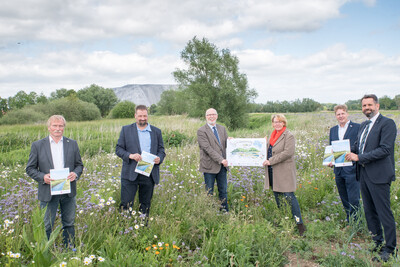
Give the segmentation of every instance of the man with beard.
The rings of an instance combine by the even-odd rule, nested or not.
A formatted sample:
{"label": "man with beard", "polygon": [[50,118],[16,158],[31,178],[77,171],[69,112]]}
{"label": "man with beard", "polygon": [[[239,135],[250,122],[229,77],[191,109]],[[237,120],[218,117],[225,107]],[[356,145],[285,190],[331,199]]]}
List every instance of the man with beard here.
{"label": "man with beard", "polygon": [[[360,184],[363,203],[368,228],[372,235],[375,246],[371,251],[378,252],[381,260],[386,262],[396,251],[396,225],[390,205],[390,190],[391,182],[395,180],[394,146],[397,132],[397,128],[393,120],[383,116],[379,112],[379,104],[376,95],[371,94],[365,96],[361,99],[362,111],[368,119],[361,124],[355,148],[355,153],[350,153],[346,155],[346,160],[357,161],[357,173]],[[372,260],[379,260],[375,256]],[[384,232],[385,238],[383,236],[382,225]],[[383,244],[384,239],[387,243]]]}
{"label": "man with beard", "polygon": [[[154,185],[159,183],[159,165],[163,162],[165,155],[164,147],[161,130],[153,126],[148,123],[148,112],[146,106],[142,105],[138,105],[135,110],[135,117],[136,123],[123,126],[116,147],[116,154],[123,160],[123,164],[121,172],[121,202],[120,207],[125,210],[133,206],[134,201],[137,190],[139,190],[139,211],[148,217],[150,209],[151,201],[153,195]],[[142,160],[142,155],[143,150],[157,156],[154,160],[154,165],[149,177],[135,172],[138,162]]]}

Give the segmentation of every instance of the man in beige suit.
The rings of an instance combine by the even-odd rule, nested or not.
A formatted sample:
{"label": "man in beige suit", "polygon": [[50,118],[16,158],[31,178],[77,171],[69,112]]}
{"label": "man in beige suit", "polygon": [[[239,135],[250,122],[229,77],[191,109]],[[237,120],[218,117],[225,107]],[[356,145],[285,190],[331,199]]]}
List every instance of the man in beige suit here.
{"label": "man in beige suit", "polygon": [[228,136],[225,127],[217,124],[218,115],[216,110],[212,108],[207,110],[205,115],[207,124],[198,129],[197,134],[200,151],[200,166],[199,171],[204,173],[205,187],[209,195],[213,194],[215,179],[217,182],[218,191],[221,204],[221,210],[229,211],[227,199],[227,170],[228,162],[226,159],[226,148]]}

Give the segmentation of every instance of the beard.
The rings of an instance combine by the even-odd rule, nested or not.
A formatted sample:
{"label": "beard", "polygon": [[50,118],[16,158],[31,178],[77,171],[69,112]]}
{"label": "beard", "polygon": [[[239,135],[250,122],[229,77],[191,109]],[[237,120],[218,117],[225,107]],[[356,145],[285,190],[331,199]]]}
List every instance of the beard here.
{"label": "beard", "polygon": [[148,124],[147,120],[139,120],[138,125],[142,127],[147,125]]}
{"label": "beard", "polygon": [[368,109],[363,112],[366,117],[369,118],[371,118],[377,113],[372,110]]}

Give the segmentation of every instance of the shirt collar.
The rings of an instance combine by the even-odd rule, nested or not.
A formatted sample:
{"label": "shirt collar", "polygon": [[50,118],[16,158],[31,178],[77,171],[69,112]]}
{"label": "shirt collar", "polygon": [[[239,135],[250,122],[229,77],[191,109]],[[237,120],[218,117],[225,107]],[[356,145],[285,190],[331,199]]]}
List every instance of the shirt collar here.
{"label": "shirt collar", "polygon": [[350,121],[349,119],[343,127],[340,126],[340,124],[339,124],[339,128],[347,128],[350,122]]}
{"label": "shirt collar", "polygon": [[373,123],[375,123],[376,120],[380,114],[379,112],[369,120]]}
{"label": "shirt collar", "polygon": [[146,132],[151,132],[151,128],[149,123],[148,123],[145,129],[141,130],[141,128],[140,130],[137,124],[136,124],[138,132],[139,131],[144,132],[148,131]]}
{"label": "shirt collar", "polygon": [[57,143],[53,140],[53,139],[49,134],[49,139],[50,143],[58,144],[61,142],[63,142],[63,135],[61,138],[59,142]]}
{"label": "shirt collar", "polygon": [[207,124],[212,130],[215,126],[216,127],[217,124],[214,125],[214,126],[208,123]]}

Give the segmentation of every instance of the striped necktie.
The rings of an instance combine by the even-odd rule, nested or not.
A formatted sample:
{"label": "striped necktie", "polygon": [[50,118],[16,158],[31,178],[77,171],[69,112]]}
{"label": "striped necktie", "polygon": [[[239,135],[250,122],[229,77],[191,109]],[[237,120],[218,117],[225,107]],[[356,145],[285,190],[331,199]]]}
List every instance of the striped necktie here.
{"label": "striped necktie", "polygon": [[219,144],[220,144],[220,140],[215,126],[211,127],[213,128],[214,135],[215,135],[217,139]]}
{"label": "striped necktie", "polygon": [[371,122],[371,120],[368,120],[366,123],[365,129],[361,139],[360,146],[359,148],[360,154],[363,154],[364,151],[366,138],[368,134]]}

